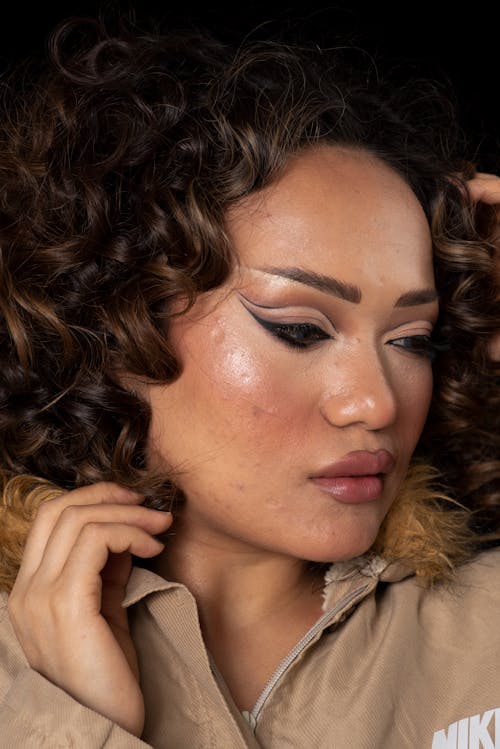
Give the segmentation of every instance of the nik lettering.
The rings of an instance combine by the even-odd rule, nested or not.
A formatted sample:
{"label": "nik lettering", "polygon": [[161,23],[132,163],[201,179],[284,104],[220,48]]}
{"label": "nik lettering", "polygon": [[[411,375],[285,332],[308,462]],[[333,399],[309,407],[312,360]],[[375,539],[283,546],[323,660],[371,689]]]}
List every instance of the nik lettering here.
{"label": "nik lettering", "polygon": [[500,749],[500,707],[482,713],[464,718],[449,725],[447,730],[442,729],[434,733],[432,749]]}

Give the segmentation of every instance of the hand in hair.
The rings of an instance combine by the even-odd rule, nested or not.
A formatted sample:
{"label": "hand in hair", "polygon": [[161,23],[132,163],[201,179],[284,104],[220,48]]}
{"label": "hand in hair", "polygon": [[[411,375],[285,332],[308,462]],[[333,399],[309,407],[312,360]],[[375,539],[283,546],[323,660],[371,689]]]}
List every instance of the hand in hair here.
{"label": "hand in hair", "polygon": [[487,173],[477,172],[474,177],[467,182],[467,185],[470,196],[473,201],[480,201],[490,205],[500,205],[500,176]]}
{"label": "hand in hair", "polygon": [[133,734],[140,736],[144,726],[144,706],[135,651],[129,631],[126,610],[121,606],[131,569],[131,554],[148,559],[160,553],[164,546],[154,536],[165,531],[171,525],[171,514],[138,506],[143,498],[115,484],[104,482],[78,489],[42,504],[29,535],[22,564],[9,601],[9,612],[14,629],[30,666],[83,704],[105,716]]}

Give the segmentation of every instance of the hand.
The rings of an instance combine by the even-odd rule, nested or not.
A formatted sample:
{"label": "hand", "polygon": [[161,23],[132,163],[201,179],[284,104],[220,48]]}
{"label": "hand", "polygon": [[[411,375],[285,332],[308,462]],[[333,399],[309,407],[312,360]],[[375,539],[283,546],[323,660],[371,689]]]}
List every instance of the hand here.
{"label": "hand", "polygon": [[[497,251],[497,270],[498,294],[500,298],[500,177],[491,174],[483,173],[477,173],[472,179],[467,182],[467,188],[471,199],[474,203],[481,202],[491,206],[496,206],[496,228],[490,240],[496,245]],[[489,354],[492,359],[497,361],[500,360],[500,332],[492,338],[489,344]]]}
{"label": "hand", "polygon": [[144,724],[144,703],[139,684],[137,660],[129,630],[126,610],[121,606],[132,563],[131,555],[149,559],[162,551],[164,545],[152,536],[167,530],[173,520],[171,514],[139,506],[143,498],[113,483],[100,483],[77,489],[41,505],[29,534],[20,570],[9,600],[9,613],[16,634],[30,666],[81,703],[107,717],[133,734],[140,737]]}
{"label": "hand", "polygon": [[492,174],[477,172],[473,178],[467,181],[467,188],[470,196],[473,202],[482,202],[491,205],[500,205],[500,177]]}

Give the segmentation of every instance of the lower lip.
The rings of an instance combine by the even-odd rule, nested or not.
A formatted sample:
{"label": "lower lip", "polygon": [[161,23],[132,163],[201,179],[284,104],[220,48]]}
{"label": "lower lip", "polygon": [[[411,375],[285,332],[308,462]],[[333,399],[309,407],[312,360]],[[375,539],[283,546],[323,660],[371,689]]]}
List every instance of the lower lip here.
{"label": "lower lip", "polygon": [[332,478],[320,477],[312,479],[313,483],[325,492],[331,495],[338,501],[348,504],[358,504],[375,501],[381,496],[383,488],[383,479],[378,475],[370,475],[368,476],[360,476],[336,477]]}

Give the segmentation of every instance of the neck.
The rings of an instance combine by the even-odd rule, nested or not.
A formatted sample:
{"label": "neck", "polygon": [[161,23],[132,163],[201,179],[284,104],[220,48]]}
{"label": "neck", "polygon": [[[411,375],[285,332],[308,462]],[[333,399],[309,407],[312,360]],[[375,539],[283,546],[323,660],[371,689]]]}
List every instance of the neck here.
{"label": "neck", "polygon": [[294,558],[249,547],[216,535],[199,526],[196,532],[179,524],[170,538],[164,553],[157,560],[156,571],[167,578],[185,584],[196,598],[201,628],[206,645],[239,709],[250,709],[280,662],[320,616],[322,612],[321,581],[309,571],[308,564]]}
{"label": "neck", "polygon": [[155,566],[156,571],[166,578],[182,583],[187,586],[196,599],[203,629],[210,631],[213,626],[223,626],[251,627],[275,614],[279,601],[279,609],[293,608],[301,600],[321,601],[321,579],[309,569],[309,565],[301,560],[278,554],[221,541],[205,533],[191,533],[180,527],[170,538],[163,554],[159,557]]}

